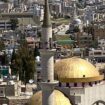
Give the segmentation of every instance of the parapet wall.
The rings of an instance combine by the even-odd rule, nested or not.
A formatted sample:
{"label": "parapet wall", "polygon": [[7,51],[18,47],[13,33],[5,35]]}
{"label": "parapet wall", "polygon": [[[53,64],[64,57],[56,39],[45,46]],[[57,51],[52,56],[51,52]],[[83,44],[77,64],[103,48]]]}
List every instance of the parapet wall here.
{"label": "parapet wall", "polygon": [[9,101],[9,105],[29,105],[27,104],[28,100],[29,99],[12,99],[10,100]]}

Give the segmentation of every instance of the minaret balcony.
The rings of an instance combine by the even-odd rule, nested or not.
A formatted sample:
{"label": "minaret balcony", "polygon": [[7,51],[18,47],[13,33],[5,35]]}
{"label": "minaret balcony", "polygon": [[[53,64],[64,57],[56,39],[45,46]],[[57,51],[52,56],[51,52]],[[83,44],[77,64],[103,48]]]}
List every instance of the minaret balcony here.
{"label": "minaret balcony", "polygon": [[40,49],[41,56],[42,54],[45,55],[54,55],[54,54],[56,51],[56,49]]}
{"label": "minaret balcony", "polygon": [[57,86],[59,82],[55,80],[53,81],[41,82],[40,84],[42,88],[46,90],[47,89],[48,90],[49,88],[50,90],[52,86],[52,88],[56,86]]}

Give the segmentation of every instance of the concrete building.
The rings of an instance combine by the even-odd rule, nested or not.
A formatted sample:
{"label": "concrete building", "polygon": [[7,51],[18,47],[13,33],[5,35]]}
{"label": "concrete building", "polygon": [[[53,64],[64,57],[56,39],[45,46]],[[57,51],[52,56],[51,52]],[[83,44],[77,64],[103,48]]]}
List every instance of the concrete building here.
{"label": "concrete building", "polygon": [[27,6],[28,10],[27,11],[34,14],[34,16],[38,17],[39,19],[40,17],[40,21],[43,20],[44,11],[43,6],[37,3],[31,3],[33,4],[28,4]]}
{"label": "concrete building", "polygon": [[98,46],[104,48],[105,48],[105,39],[99,39],[98,42]]}
{"label": "concrete building", "polygon": [[9,20],[0,20],[0,30],[10,30],[11,28],[11,24]]}
{"label": "concrete building", "polygon": [[84,32],[77,32],[79,33],[75,33],[74,35],[75,41],[78,43],[76,43],[79,47],[84,48],[93,46],[92,45],[92,40],[93,42],[92,37],[92,35]]}
{"label": "concrete building", "polygon": [[56,17],[60,17],[62,14],[62,1],[60,0],[55,0],[53,1],[49,1],[50,5],[50,12],[52,15],[56,15]]}
{"label": "concrete building", "polygon": [[19,7],[22,1],[23,0],[13,0],[14,7]]}
{"label": "concrete building", "polygon": [[89,51],[89,58],[92,58],[90,59],[94,58],[96,62],[101,63],[105,63],[105,49],[93,49]]}
{"label": "concrete building", "polygon": [[0,12],[7,12],[5,13],[9,12],[9,11],[12,7],[13,6],[9,3],[0,2]]}
{"label": "concrete building", "polygon": [[87,23],[88,20],[88,24],[95,20],[95,11],[93,11],[92,7],[87,7],[84,13],[84,23]]}
{"label": "concrete building", "polygon": [[94,22],[93,25],[93,34],[95,39],[104,39],[105,37],[104,38],[105,34],[105,24],[104,26],[105,21],[99,21],[101,22],[98,21],[96,22]]}

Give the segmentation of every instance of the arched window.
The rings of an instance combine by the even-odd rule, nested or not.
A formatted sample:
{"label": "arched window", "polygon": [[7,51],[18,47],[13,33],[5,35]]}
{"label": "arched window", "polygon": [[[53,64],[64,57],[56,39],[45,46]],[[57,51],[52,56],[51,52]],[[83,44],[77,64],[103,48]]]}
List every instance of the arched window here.
{"label": "arched window", "polygon": [[105,105],[105,101],[99,100],[95,102],[91,105]]}
{"label": "arched window", "polygon": [[74,87],[77,87],[77,83],[74,83]]}

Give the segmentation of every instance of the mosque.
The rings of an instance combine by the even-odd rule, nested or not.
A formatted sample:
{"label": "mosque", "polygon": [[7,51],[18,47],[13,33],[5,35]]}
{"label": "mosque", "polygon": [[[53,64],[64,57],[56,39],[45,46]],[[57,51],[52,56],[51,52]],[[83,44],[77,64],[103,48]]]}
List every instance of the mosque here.
{"label": "mosque", "polygon": [[28,105],[105,105],[105,95],[104,90],[105,92],[105,86],[104,75],[100,73],[96,67],[86,60],[80,58],[74,57],[63,59],[59,60],[54,63],[54,57],[55,51],[54,47],[52,43],[52,28],[50,20],[49,11],[49,7],[48,0],[45,0],[45,6],[44,19],[42,27],[42,32],[41,47],[40,51],[41,55],[41,68],[42,66],[41,74],[41,78],[40,82],[37,78],[38,82],[39,86],[40,84],[41,89],[37,89],[39,90],[29,99],[29,101]]}

